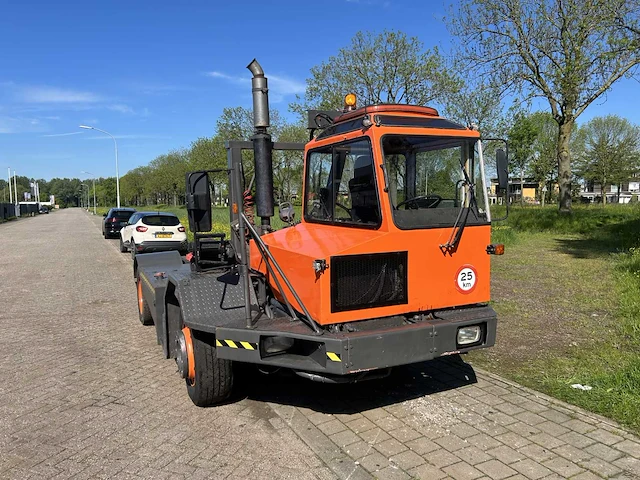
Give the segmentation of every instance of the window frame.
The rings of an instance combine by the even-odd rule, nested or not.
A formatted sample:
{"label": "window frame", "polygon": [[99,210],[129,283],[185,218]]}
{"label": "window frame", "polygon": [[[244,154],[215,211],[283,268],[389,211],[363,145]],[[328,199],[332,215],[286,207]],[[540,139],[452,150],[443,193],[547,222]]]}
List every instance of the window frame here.
{"label": "window frame", "polygon": [[[368,135],[362,136],[333,143],[331,143],[308,150],[305,159],[304,193],[303,202],[303,217],[305,222],[319,224],[337,226],[351,228],[361,228],[371,230],[376,230],[380,228],[382,224],[382,208],[380,194],[378,184],[378,177],[376,169],[375,156],[373,150],[372,140]],[[355,221],[335,221],[335,206],[337,193],[337,189],[333,190],[331,220],[325,220],[309,215],[307,196],[310,190],[309,179],[309,173],[310,159],[311,155],[329,147],[331,148],[332,163],[330,172],[331,178],[331,183],[335,185],[334,173],[334,169],[336,165],[336,161],[335,149],[338,147],[362,141],[363,140],[367,141],[372,161],[372,167],[373,181],[378,211],[378,223],[359,223]]]}

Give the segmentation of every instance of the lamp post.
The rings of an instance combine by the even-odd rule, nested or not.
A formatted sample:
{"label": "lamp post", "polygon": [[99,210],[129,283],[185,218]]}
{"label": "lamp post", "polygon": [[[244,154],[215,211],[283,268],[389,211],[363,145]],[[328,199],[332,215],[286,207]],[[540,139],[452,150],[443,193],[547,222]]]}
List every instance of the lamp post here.
{"label": "lamp post", "polygon": [[96,199],[95,180],[95,175],[90,172],[86,171],[82,171],[81,173],[86,174],[88,174],[92,176],[93,188],[93,197],[94,203],[93,205],[94,215],[96,215]]}
{"label": "lamp post", "polygon": [[79,128],[95,130],[105,134],[109,136],[113,139],[115,148],[116,173],[116,177],[117,199],[117,207],[120,208],[120,194],[119,179],[118,162],[118,158],[117,143],[115,137],[110,133],[92,126],[80,125]]}
{"label": "lamp post", "polygon": [[86,205],[87,212],[89,209],[89,186],[85,183],[81,183],[81,198],[83,198],[83,191],[82,186],[86,187],[87,191],[87,201],[85,207]]}

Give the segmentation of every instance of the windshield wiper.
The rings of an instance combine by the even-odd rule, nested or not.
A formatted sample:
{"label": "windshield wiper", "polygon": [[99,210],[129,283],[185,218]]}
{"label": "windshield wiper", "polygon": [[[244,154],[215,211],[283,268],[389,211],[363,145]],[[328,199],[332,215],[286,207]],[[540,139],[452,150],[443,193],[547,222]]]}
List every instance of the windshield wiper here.
{"label": "windshield wiper", "polygon": [[448,253],[451,255],[456,251],[462,236],[465,227],[468,220],[469,214],[474,205],[477,209],[477,204],[474,191],[476,187],[471,182],[465,168],[463,168],[464,179],[463,184],[467,189],[469,198],[469,205],[465,208],[463,202],[455,222],[450,236],[446,244],[440,244],[440,249],[444,254]]}

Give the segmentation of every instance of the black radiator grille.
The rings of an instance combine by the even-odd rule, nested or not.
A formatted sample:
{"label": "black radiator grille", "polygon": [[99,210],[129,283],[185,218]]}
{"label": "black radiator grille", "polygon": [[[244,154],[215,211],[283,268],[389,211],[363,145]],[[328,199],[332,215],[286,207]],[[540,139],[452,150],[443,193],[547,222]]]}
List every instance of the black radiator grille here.
{"label": "black radiator grille", "polygon": [[407,259],[408,255],[406,251],[375,254],[336,256],[330,259],[331,285],[331,311],[336,312],[354,310],[374,307],[404,304],[408,303],[407,294]]}

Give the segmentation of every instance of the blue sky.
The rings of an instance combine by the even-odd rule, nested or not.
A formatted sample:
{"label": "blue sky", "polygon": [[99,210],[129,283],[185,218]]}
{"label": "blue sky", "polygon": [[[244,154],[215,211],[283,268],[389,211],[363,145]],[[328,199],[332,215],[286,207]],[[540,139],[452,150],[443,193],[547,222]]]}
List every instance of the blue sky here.
{"label": "blue sky", "polygon": [[[118,142],[120,175],[172,149],[188,146],[196,137],[213,135],[216,120],[224,107],[251,107],[250,73],[245,67],[255,57],[260,61],[270,82],[271,106],[285,112],[296,94],[303,93],[309,70],[348,44],[358,30],[396,29],[419,37],[427,47],[448,48],[448,33],[442,21],[449,1],[373,0],[326,0],[322,3],[290,0],[254,1],[110,1],[101,3],[82,1],[3,2],[0,11],[0,173],[5,178],[8,165],[20,175],[38,178],[89,176],[80,172],[89,171],[98,176],[115,176],[113,141],[107,135],[77,128],[81,124],[93,125],[115,135]],[[580,120],[584,122],[593,116],[614,113],[640,124],[635,101],[638,82],[630,80],[617,85],[604,101],[592,106]]]}

